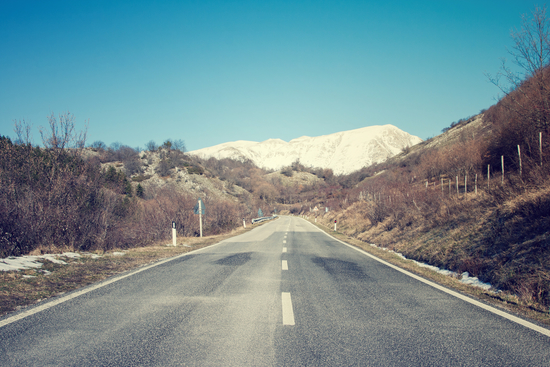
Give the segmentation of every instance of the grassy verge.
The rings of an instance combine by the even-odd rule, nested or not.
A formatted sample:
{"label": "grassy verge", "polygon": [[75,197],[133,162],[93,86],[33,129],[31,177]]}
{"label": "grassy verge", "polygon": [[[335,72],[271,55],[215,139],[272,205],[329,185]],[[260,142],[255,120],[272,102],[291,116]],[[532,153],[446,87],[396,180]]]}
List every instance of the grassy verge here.
{"label": "grassy verge", "polygon": [[[106,279],[112,276],[152,263],[214,244],[231,237],[247,232],[262,224],[258,224],[245,228],[239,228],[227,234],[197,238],[178,238],[176,247],[166,245],[167,241],[150,246],[123,250],[115,250],[104,253],[96,253],[101,257],[84,256],[77,258],[60,258],[68,264],[62,265],[45,260],[42,268],[18,271],[0,272],[0,317],[29,305],[57,296]],[[123,251],[124,255],[120,255]]]}
{"label": "grassy verge", "polygon": [[382,250],[358,239],[346,235],[340,232],[334,232],[332,228],[327,227],[320,223],[316,223],[311,220],[309,221],[322,230],[336,238],[361,249],[377,257],[406,270],[459,292],[473,297],[481,301],[519,316],[550,327],[550,314],[549,310],[544,310],[541,306],[534,303],[527,303],[515,295],[509,292],[501,292],[487,291],[480,288],[462,283],[459,279],[441,274],[427,268],[419,266],[412,261],[404,259],[394,253]]}

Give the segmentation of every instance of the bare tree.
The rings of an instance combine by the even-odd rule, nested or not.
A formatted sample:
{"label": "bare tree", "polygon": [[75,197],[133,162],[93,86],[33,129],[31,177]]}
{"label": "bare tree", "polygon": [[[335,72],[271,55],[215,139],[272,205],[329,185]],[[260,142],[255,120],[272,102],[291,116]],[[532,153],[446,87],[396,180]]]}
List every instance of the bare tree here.
{"label": "bare tree", "polygon": [[80,150],[85,147],[86,136],[87,134],[88,123],[86,120],[84,130],[76,132],[75,127],[75,120],[74,115],[69,112],[60,115],[57,119],[52,111],[52,113],[48,118],[49,131],[41,125],[39,129],[43,144],[45,148],[57,151],[61,151],[67,148],[71,148]]}
{"label": "bare tree", "polygon": [[117,141],[116,141],[112,143],[111,143],[109,147],[110,150],[114,151],[118,151],[123,145],[123,144]]}
{"label": "bare tree", "polygon": [[28,145],[32,145],[32,124],[28,124],[25,120],[14,120],[14,131],[16,134],[17,138],[16,143],[21,144]]}
{"label": "bare tree", "polygon": [[100,140],[95,140],[90,146],[91,148],[99,150],[106,150],[107,148],[106,144],[104,142]]}
{"label": "bare tree", "polygon": [[181,139],[177,139],[172,142],[172,148],[176,150],[178,150],[184,153],[186,152],[186,147],[184,141]]}
{"label": "bare tree", "polygon": [[521,84],[521,79],[540,76],[539,74],[543,73],[550,60],[550,48],[549,39],[550,25],[549,20],[546,15],[546,7],[542,8],[536,7],[532,15],[532,19],[522,15],[522,29],[512,31],[512,37],[515,44],[511,53],[514,58],[514,63],[524,70],[523,78],[516,78],[512,81],[517,85]]}
{"label": "bare tree", "polygon": [[146,148],[147,150],[152,152],[157,150],[158,149],[158,145],[152,140],[151,140],[146,144]]}
{"label": "bare tree", "polygon": [[532,17],[522,15],[522,26],[520,30],[515,29],[510,32],[515,46],[508,52],[512,58],[515,65],[519,68],[519,72],[512,70],[503,58],[501,69],[494,77],[489,74],[485,74],[490,81],[501,90],[508,99],[508,108],[518,114],[521,118],[529,120],[537,129],[548,129],[550,121],[550,89],[548,81],[550,77],[548,67],[550,63],[550,20],[546,14],[546,7],[536,7],[532,13]]}

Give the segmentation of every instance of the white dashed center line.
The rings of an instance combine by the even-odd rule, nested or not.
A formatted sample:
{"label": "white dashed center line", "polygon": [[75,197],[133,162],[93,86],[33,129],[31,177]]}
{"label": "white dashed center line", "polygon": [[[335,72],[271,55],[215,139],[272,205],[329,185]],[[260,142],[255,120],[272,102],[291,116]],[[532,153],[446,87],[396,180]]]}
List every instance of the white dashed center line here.
{"label": "white dashed center line", "polygon": [[289,292],[282,292],[282,311],[283,325],[295,325],[294,315],[292,305],[291,296]]}
{"label": "white dashed center line", "polygon": [[288,265],[287,260],[282,260],[282,270],[288,270]]}
{"label": "white dashed center line", "polygon": [[285,247],[283,247],[282,252],[285,253],[287,252],[287,248]]}

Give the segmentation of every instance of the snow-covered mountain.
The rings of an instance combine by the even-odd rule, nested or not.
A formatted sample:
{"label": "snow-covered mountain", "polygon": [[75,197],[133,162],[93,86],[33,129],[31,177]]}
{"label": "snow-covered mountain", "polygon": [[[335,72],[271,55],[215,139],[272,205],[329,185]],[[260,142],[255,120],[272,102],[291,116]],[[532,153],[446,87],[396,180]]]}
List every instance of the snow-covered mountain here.
{"label": "snow-covered mountain", "polygon": [[312,167],[329,168],[336,174],[348,174],[371,164],[381,162],[401,152],[404,147],[415,145],[423,140],[405,132],[392,125],[384,125],[382,126],[373,126],[316,137],[309,137],[305,136],[286,142],[280,139],[270,139],[262,142],[240,141],[230,142],[189,152],[191,154],[206,158],[212,157],[220,159],[229,158],[238,160],[249,159],[260,167],[277,170],[290,164],[297,160],[303,165]]}

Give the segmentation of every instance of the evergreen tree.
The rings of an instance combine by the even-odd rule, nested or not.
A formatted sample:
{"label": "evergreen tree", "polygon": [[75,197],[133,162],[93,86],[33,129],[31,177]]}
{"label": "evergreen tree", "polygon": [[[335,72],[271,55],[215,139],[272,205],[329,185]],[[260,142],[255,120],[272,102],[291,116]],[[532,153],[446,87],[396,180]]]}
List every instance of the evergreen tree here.
{"label": "evergreen tree", "polygon": [[133,193],[133,188],[131,184],[131,182],[126,180],[125,185],[124,193],[129,197],[132,197]]}
{"label": "evergreen tree", "polygon": [[144,198],[144,190],[142,186],[140,185],[142,184],[138,184],[138,185],[136,189],[136,196],[140,198]]}

